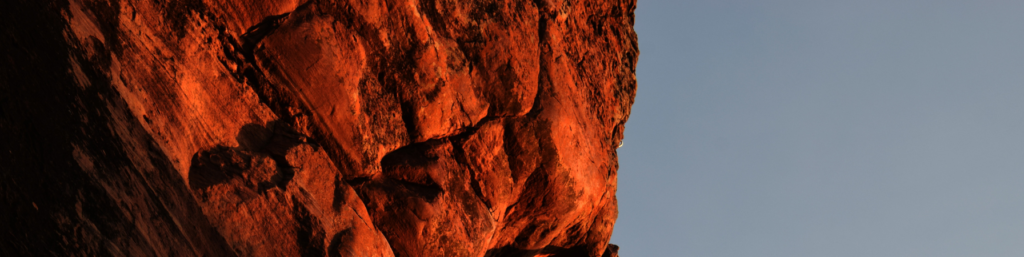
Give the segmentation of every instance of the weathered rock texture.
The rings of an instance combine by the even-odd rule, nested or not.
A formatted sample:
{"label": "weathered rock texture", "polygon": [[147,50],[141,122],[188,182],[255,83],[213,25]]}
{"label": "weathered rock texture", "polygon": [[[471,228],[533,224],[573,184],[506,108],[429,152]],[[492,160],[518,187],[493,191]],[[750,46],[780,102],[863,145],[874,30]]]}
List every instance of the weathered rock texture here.
{"label": "weathered rock texture", "polygon": [[616,218],[616,153],[635,93],[636,36],[632,29],[635,0],[586,1],[314,0],[73,0],[69,1],[7,0],[1,4],[0,131],[1,255],[184,256],[614,256],[616,247],[607,244]]}

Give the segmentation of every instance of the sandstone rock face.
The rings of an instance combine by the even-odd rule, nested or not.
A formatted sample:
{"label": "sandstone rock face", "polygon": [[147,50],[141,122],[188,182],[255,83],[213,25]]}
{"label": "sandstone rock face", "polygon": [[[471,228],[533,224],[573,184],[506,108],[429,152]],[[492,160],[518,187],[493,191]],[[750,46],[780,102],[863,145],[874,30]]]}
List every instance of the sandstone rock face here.
{"label": "sandstone rock face", "polygon": [[58,1],[13,0],[4,2],[0,46],[5,52],[0,71],[0,191],[3,203],[0,252],[4,256],[59,255],[176,256],[616,256],[617,247],[608,243],[616,217],[617,152],[635,93],[636,36],[632,28],[635,0],[590,1],[308,0],[180,0],[80,0]]}

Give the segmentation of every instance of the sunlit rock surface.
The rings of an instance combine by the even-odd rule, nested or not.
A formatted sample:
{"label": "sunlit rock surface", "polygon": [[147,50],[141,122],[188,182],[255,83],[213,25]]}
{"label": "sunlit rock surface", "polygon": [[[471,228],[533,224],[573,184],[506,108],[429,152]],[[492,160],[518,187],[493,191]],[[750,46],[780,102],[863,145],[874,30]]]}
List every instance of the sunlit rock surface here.
{"label": "sunlit rock surface", "polygon": [[0,192],[2,196],[0,255],[183,256],[616,256],[617,247],[608,243],[616,217],[617,152],[636,89],[634,70],[639,50],[632,26],[635,0],[609,1],[365,1],[241,1],[185,0],[65,1],[9,0],[2,4],[0,91]]}

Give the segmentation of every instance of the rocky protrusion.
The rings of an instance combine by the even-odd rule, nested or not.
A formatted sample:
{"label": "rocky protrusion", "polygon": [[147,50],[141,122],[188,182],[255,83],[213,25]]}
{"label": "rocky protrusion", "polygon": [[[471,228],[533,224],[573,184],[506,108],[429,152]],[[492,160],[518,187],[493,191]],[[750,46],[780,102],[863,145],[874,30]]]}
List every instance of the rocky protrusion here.
{"label": "rocky protrusion", "polygon": [[379,256],[617,256],[617,247],[608,243],[617,214],[617,152],[635,93],[636,36],[632,29],[634,1],[450,1],[444,0],[386,1],[211,1],[73,0],[49,3],[15,0],[5,4],[0,46],[8,51],[0,76],[0,156],[4,219],[3,256],[32,255]]}

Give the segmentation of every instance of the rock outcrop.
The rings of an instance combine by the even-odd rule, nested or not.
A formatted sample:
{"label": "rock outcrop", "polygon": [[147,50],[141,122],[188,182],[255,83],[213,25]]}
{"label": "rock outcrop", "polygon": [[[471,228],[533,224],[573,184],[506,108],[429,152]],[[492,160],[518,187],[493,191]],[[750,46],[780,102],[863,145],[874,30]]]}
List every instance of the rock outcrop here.
{"label": "rock outcrop", "polygon": [[616,217],[617,150],[635,93],[636,36],[632,28],[635,0],[590,1],[310,0],[74,0],[66,1],[8,0],[1,5],[0,49],[4,49],[0,70],[0,216],[0,255],[180,256],[616,256],[617,247],[608,243]]}

